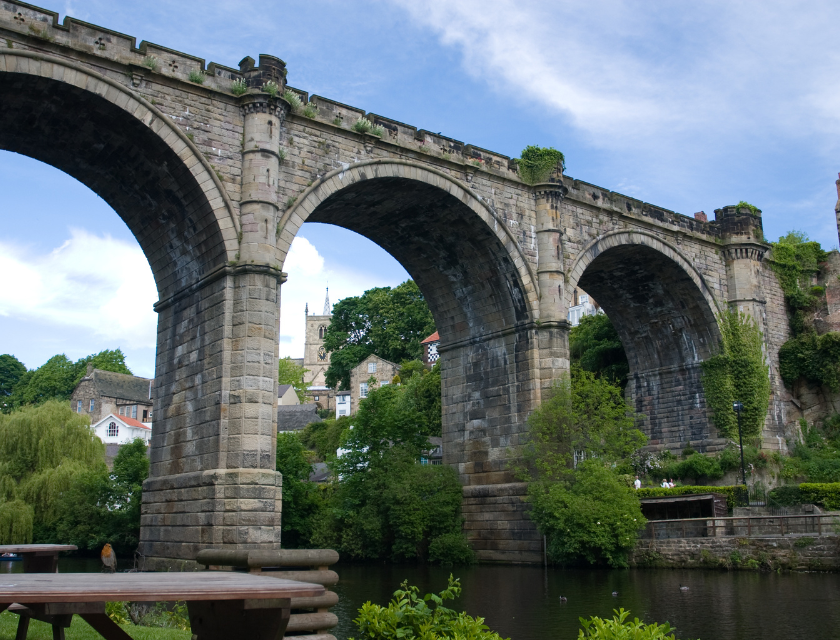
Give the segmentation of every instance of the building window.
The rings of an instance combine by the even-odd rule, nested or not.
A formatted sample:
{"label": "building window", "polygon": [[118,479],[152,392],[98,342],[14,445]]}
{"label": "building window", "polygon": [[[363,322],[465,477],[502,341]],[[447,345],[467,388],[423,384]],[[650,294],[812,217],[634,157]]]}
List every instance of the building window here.
{"label": "building window", "polygon": [[319,339],[323,339],[325,335],[325,328],[326,327],[322,326],[320,327],[319,328]]}
{"label": "building window", "polygon": [[371,362],[369,363],[368,364],[368,373],[372,374],[377,372],[377,363],[375,362]]}
{"label": "building window", "polygon": [[380,387],[382,387],[386,386],[391,383],[390,382],[386,380],[384,381],[380,381]]}
{"label": "building window", "polygon": [[124,414],[124,406],[123,408],[122,406],[118,408],[118,414],[121,416],[125,415]]}
{"label": "building window", "polygon": [[319,395],[315,395],[314,398],[314,399],[316,402],[319,401],[320,397]]}
{"label": "building window", "polygon": [[116,423],[115,422],[111,422],[108,427],[108,437],[117,437],[118,435],[118,427]]}
{"label": "building window", "polygon": [[89,406],[89,411],[92,413],[94,410],[95,404],[95,400],[91,398]]}
{"label": "building window", "polygon": [[437,348],[438,348],[438,342],[428,343],[428,362],[435,362],[438,360],[439,356]]}
{"label": "building window", "polygon": [[138,409],[137,405],[134,405],[132,408],[132,413],[131,417],[134,419],[138,418],[137,417],[137,409]]}
{"label": "building window", "polygon": [[367,398],[368,394],[368,383],[361,383],[360,386],[360,397],[363,398]]}
{"label": "building window", "polygon": [[148,411],[146,410],[144,410],[142,414],[142,420],[145,422],[147,420],[148,416]]}
{"label": "building window", "polygon": [[153,413],[152,409],[149,409],[148,417],[150,422],[152,419],[152,413]]}
{"label": "building window", "polygon": [[340,410],[339,411],[339,416],[343,416],[347,414],[346,410],[342,410],[344,409]]}
{"label": "building window", "polygon": [[82,411],[82,401],[80,400],[77,401],[77,406],[76,411],[77,413],[81,413]]}

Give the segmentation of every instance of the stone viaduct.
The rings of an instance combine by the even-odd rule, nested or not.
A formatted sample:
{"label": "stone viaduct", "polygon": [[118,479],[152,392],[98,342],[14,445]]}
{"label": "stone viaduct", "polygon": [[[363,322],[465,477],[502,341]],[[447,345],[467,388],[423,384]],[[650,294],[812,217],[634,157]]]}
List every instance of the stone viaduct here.
{"label": "stone viaduct", "polygon": [[[513,480],[506,463],[542,393],[569,367],[567,309],[576,286],[592,294],[615,322],[631,362],[631,394],[653,447],[713,451],[722,445],[708,419],[698,365],[716,349],[719,338],[716,314],[729,305],[751,312],[763,327],[774,393],[764,432],[765,446],[784,446],[786,397],[778,376],[777,351],[788,335],[782,294],[766,263],[760,215],[723,206],[713,222],[687,217],[555,172],[547,184],[523,184],[508,157],[287,86],[285,63],[273,56],[247,57],[234,69],[106,29],[25,4],[0,0],[0,148],[33,157],[74,176],[109,203],[135,235],[152,268],[160,297],[151,474],[144,488],[141,552],[158,560],[192,559],[199,547],[277,548],[280,544],[281,477],[275,470],[278,334],[283,262],[294,236],[305,221],[335,224],[369,237],[400,261],[426,295],[442,340],[444,461],[457,469],[464,485],[466,529],[482,560],[527,561],[541,559],[541,540],[524,512],[524,486]],[[363,115],[380,128],[377,135],[356,132],[351,126]],[[260,89],[270,81],[280,88],[276,96]],[[306,108],[281,97],[288,88]]]}

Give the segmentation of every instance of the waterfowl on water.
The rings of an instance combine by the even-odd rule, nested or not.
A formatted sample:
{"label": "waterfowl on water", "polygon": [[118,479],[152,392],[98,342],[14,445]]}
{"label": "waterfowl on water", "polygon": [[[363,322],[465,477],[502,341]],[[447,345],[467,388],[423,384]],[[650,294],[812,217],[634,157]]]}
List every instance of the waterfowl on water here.
{"label": "waterfowl on water", "polygon": [[688,591],[689,589],[689,587],[687,586],[680,585],[680,590],[683,591]]}
{"label": "waterfowl on water", "polygon": [[567,597],[563,596],[560,596],[559,598],[561,602],[565,602],[567,601]]}
{"label": "waterfowl on water", "polygon": [[613,591],[612,594],[613,597],[617,597],[618,596],[618,592],[617,591]]}

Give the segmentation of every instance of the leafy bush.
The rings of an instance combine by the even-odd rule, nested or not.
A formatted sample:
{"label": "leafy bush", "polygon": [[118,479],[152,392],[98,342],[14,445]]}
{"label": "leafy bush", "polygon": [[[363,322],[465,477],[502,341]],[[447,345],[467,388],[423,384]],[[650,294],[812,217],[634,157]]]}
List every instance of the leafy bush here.
{"label": "leafy bush", "polygon": [[402,583],[401,588],[394,592],[392,601],[385,607],[367,602],[359,610],[359,617],[354,620],[362,637],[383,640],[502,640],[498,634],[489,630],[482,618],[473,618],[464,612],[458,613],[444,606],[445,601],[457,598],[461,592],[460,582],[450,575],[448,588],[438,594],[428,594],[421,598],[417,587]]}
{"label": "leafy bush", "polygon": [[362,115],[357,120],[352,126],[352,130],[362,134],[371,132],[373,127],[373,123]]}
{"label": "leafy bush", "polygon": [[786,383],[791,384],[800,378],[804,378],[808,382],[825,386],[834,391],[840,390],[840,332],[830,332],[819,336],[814,332],[804,332],[799,336],[789,340],[779,349],[779,363],[781,376]]}
{"label": "leafy bush", "polygon": [[638,532],[647,522],[642,515],[639,501],[633,490],[619,480],[615,473],[595,459],[579,464],[573,481],[553,482],[534,482],[529,485],[529,498],[533,505],[531,517],[548,540],[548,553],[553,562],[567,563],[584,560],[592,564],[605,563],[613,567],[627,567],[627,557],[635,544]]}
{"label": "leafy bush", "polygon": [[444,534],[433,539],[430,544],[428,556],[430,562],[438,562],[445,565],[462,564],[472,564],[476,561],[476,557],[475,553],[468,543],[463,533],[457,532],[452,532]]}
{"label": "leafy bush", "polygon": [[196,71],[194,70],[189,72],[188,79],[190,82],[201,85],[205,82],[206,76],[203,71]]}
{"label": "leafy bush", "polygon": [[141,62],[142,65],[148,68],[153,71],[155,71],[158,69],[159,63],[156,57],[152,56],[145,56]]}
{"label": "leafy bush", "polygon": [[305,450],[298,432],[282,432],[277,434],[276,455],[276,470],[282,474],[282,524],[283,546],[287,548],[300,548],[308,545],[312,532],[313,516],[321,505],[319,485],[308,482],[312,468],[311,459],[312,452]]}
{"label": "leafy bush", "polygon": [[674,496],[713,493],[718,493],[726,495],[727,499],[727,505],[730,510],[739,504],[739,497],[743,495],[744,489],[742,485],[735,485],[733,486],[682,486],[671,488],[641,488],[636,493],[639,498],[666,496]]}
{"label": "leafy bush", "polygon": [[584,316],[578,325],[572,328],[569,335],[569,348],[572,365],[578,364],[581,369],[595,373],[599,377],[604,377],[617,384],[622,388],[626,386],[629,369],[626,353],[619,337],[609,318],[603,314],[599,314],[592,316]]}
{"label": "leafy bush", "polygon": [[799,489],[803,503],[815,504],[828,510],[840,510],[840,482],[832,483],[803,483],[799,485]]}
{"label": "leafy bush", "polygon": [[561,171],[565,169],[565,159],[563,153],[551,147],[547,148],[532,145],[526,147],[522,152],[518,164],[519,173],[522,180],[528,184],[536,184],[548,180],[552,172],[558,167]]}
{"label": "leafy bush", "polygon": [[[302,101],[296,93],[286,88],[282,95],[283,99],[290,104],[292,111],[296,113],[302,109],[303,105]],[[263,90],[273,97],[275,97],[279,90],[279,85],[270,81],[263,86]]]}
{"label": "leafy bush", "polygon": [[775,488],[768,493],[768,502],[769,506],[791,506],[798,505],[803,503],[801,493],[798,486],[788,485],[784,485]]}
{"label": "leafy bush", "polygon": [[722,467],[718,458],[697,453],[693,453],[684,460],[675,462],[661,468],[661,475],[666,478],[692,479],[696,482],[702,479],[716,480],[722,478],[724,474]]}
{"label": "leafy bush", "polygon": [[677,640],[672,632],[672,627],[667,623],[660,625],[655,623],[648,625],[636,618],[632,621],[628,621],[629,611],[620,608],[614,611],[615,616],[611,619],[604,619],[594,616],[588,620],[580,618],[582,628],[578,636],[579,640],[589,639],[598,640]]}
{"label": "leafy bush", "polygon": [[317,105],[309,101],[305,106],[303,110],[303,115],[308,118],[313,119],[317,116]]}
{"label": "leafy bush", "polygon": [[231,87],[231,93],[236,96],[240,96],[247,92],[247,82],[242,78],[238,78],[232,82]]}

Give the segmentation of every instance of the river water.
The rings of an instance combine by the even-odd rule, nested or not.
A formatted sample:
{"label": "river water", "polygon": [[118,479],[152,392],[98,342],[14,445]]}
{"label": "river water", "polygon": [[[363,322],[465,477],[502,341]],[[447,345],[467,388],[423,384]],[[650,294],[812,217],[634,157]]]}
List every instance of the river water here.
{"label": "river water", "polygon": [[[680,640],[840,640],[840,574],[816,573],[764,573],[740,571],[634,569],[618,571],[484,565],[451,569],[424,565],[340,564],[333,568],[339,573],[339,603],[334,610],[341,623],[332,633],[340,640],[358,635],[352,622],[364,601],[386,604],[404,579],[419,587],[422,594],[444,590],[450,572],[461,579],[462,596],[449,607],[483,617],[491,629],[512,640],[564,640],[577,638],[580,617],[609,616],[621,606],[647,622],[670,622]],[[62,572],[100,571],[99,559],[61,558],[59,567]],[[21,563],[0,562],[0,573],[20,571]],[[124,560],[125,569],[131,567],[131,560]],[[689,586],[689,591],[680,591],[680,585]]]}

